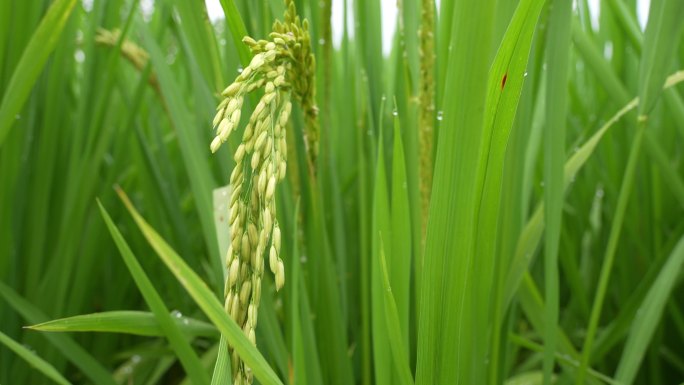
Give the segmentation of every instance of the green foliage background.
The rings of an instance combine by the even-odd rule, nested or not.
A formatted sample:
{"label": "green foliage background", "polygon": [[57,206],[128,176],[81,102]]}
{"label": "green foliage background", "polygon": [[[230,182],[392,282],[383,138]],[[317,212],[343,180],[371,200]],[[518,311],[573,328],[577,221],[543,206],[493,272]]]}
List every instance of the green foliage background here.
{"label": "green foliage background", "polygon": [[[211,123],[220,93],[250,59],[241,37],[265,38],[284,8],[280,0],[220,0],[227,19],[211,24],[203,1],[158,0],[150,13],[143,13],[137,0],[94,0],[87,8],[75,0],[0,1],[0,384],[211,384],[230,383],[224,341],[234,344],[261,384],[675,384],[684,381],[684,303],[681,268],[684,261],[684,112],[682,67],[684,4],[678,0],[651,0],[647,28],[638,27],[635,0],[604,0],[594,28],[586,0],[442,0],[433,25],[423,25],[421,7],[432,2],[399,1],[398,27],[389,56],[382,55],[380,0],[351,1],[354,31],[345,30],[340,47],[331,46],[331,0],[295,0],[300,14],[309,19],[315,47],[321,143],[315,178],[305,162],[302,112],[295,108],[288,138],[292,149],[287,177],[276,193],[286,272],[285,290],[276,294],[272,278],[265,278],[255,350],[222,310],[225,197],[213,190],[228,183],[236,137],[214,156],[210,155]],[[428,111],[435,127],[434,174],[430,204],[422,209],[420,113]],[[98,28],[115,29],[148,52],[143,69],[130,65],[120,47],[95,43]],[[417,30],[422,27],[435,37],[434,94],[422,99],[421,79],[426,59]]]}

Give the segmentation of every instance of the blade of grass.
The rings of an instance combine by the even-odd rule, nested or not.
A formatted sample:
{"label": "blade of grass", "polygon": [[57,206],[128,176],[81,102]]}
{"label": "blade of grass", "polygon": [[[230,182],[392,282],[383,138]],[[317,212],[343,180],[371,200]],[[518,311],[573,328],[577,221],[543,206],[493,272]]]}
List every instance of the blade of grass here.
{"label": "blade of grass", "polygon": [[591,312],[586,336],[582,350],[582,363],[576,379],[578,385],[583,384],[584,379],[593,346],[593,342],[597,329],[612,269],[627,205],[634,180],[636,167],[640,151],[641,144],[643,137],[643,129],[638,129],[630,149],[630,153],[627,165],[624,172],[625,176],[621,185],[614,217],[613,223],[611,227],[609,238],[604,257],[599,280]]}
{"label": "blade of grass", "polygon": [[36,354],[12,339],[4,333],[0,331],[0,342],[13,351],[33,367],[47,377],[59,384],[66,385],[72,384],[65,378],[49,363],[38,356]]}
{"label": "blade of grass", "polygon": [[215,91],[220,91],[225,86],[223,76],[216,38],[212,25],[209,22],[206,12],[206,4],[203,2],[197,2],[179,1],[173,1],[178,16],[181,20],[179,27],[191,43],[190,47],[192,51],[192,55],[196,58],[203,75],[201,79],[210,87]]}
{"label": "blade of grass", "polygon": [[[209,370],[213,366],[217,359],[219,351],[221,347],[221,342],[217,342],[203,353],[200,358],[204,366]],[[179,385],[192,385],[189,378],[187,376]],[[156,379],[156,381],[150,381],[149,383],[150,385],[155,384],[160,382],[160,379]],[[230,379],[222,384],[231,385]]]}
{"label": "blade of grass", "polygon": [[290,384],[316,384],[323,383],[321,372],[321,365],[316,347],[313,322],[306,290],[306,285],[304,280],[299,248],[299,226],[298,219],[300,215],[300,199],[297,199],[293,214],[292,251],[288,266],[292,266],[290,270],[293,277],[287,282],[291,282],[291,313],[292,317],[291,344],[292,363],[294,372]]}
{"label": "blade of grass", "polygon": [[411,269],[412,265],[412,240],[411,215],[409,203],[409,190],[407,178],[406,161],[403,141],[400,128],[401,124],[399,116],[394,118],[394,138],[391,187],[391,233],[392,239],[391,248],[392,256],[387,256],[389,269],[389,281],[394,292],[395,307],[397,308],[401,340],[403,347],[409,347],[409,315],[411,303],[410,298],[410,290],[412,279]]}
{"label": "blade of grass", "polygon": [[[55,334],[43,334],[44,337],[53,345],[90,380],[94,383],[106,385],[115,385],[116,383],[106,368],[99,363],[91,354],[75,342],[72,338],[67,335]],[[36,324],[44,321],[49,318],[37,308],[25,299],[21,297],[9,287],[0,281],[0,294],[27,322]]]}
{"label": "blade of grass", "polygon": [[[211,192],[217,186],[210,172],[208,157],[210,153],[208,147],[201,144],[198,135],[191,131],[194,127],[188,111],[181,97],[182,93],[167,64],[161,49],[143,23],[138,23],[142,32],[143,41],[149,52],[151,62],[157,74],[161,91],[168,109],[167,110],[176,132],[187,174],[190,180],[190,186],[192,190],[198,215],[199,215],[207,250],[209,251],[212,270],[216,272],[222,271],[221,258],[218,252],[215,230],[212,217]],[[206,149],[203,154],[202,148]],[[209,143],[208,136],[206,143]]]}
{"label": "blade of grass", "polygon": [[[264,354],[268,353],[267,357],[279,374],[281,378],[287,378],[289,370],[288,367],[288,352],[284,337],[279,322],[278,316],[275,311],[277,308],[273,296],[262,296],[259,308],[259,314],[258,318],[260,327],[256,329],[257,335],[257,340],[261,341],[260,347],[264,352]],[[271,292],[273,281],[264,281],[262,292]]]}
{"label": "blade of grass", "polygon": [[[214,221],[218,243],[219,255],[221,258],[222,276],[225,282],[227,271],[225,261],[227,251],[230,243],[228,218],[230,193],[230,186],[226,186],[214,190],[213,195]],[[226,384],[230,385],[232,382],[231,365],[231,361],[227,343],[225,336],[221,335],[217,359],[214,368],[212,376],[212,385],[221,385]]]}
{"label": "blade of grass", "polygon": [[[135,311],[109,311],[111,312],[96,313],[76,316],[53,320],[26,327],[28,329],[46,332],[102,332],[131,334],[145,336],[164,336],[165,334],[154,314],[149,312]],[[218,334],[215,328],[206,322],[186,317],[177,317],[172,313],[171,318],[178,329],[188,336],[198,336],[216,338]]]}
{"label": "blade of grass", "polygon": [[[482,318],[488,320],[485,325],[489,323],[490,316],[495,318],[494,324],[499,325],[501,313],[490,313],[490,302],[495,303],[501,300],[499,284],[494,282],[502,263],[497,261],[496,247],[499,236],[499,220],[505,156],[508,143],[522,89],[535,27],[544,2],[530,0],[520,2],[498,49],[488,76],[488,89],[483,130],[483,142],[480,154],[482,193],[477,213],[475,252],[477,256],[474,272],[478,279],[474,281],[476,300],[481,305]],[[491,356],[491,362],[489,374],[490,381],[496,383],[500,338],[498,327],[492,334],[490,346],[480,343],[481,354]],[[489,347],[492,352],[484,353]]]}
{"label": "blade of grass", "polygon": [[[543,352],[545,348],[541,345],[537,344],[530,340],[518,335],[510,334],[508,339],[512,342],[533,351]],[[600,380],[605,383],[613,385],[620,385],[620,382],[615,380],[604,374],[592,369],[589,369],[589,374],[596,379]],[[555,355],[558,362],[571,367],[575,368],[579,367],[579,362],[570,358],[566,355],[556,352]],[[540,373],[539,383],[541,384],[543,380],[543,373]]]}
{"label": "blade of grass", "polygon": [[602,266],[600,276],[583,347],[582,364],[575,382],[579,385],[583,383],[585,370],[589,363],[592,348],[613,266],[627,205],[631,191],[646,124],[646,115],[650,110],[655,102],[655,98],[662,92],[663,83],[667,75],[666,71],[671,62],[671,52],[679,41],[671,37],[681,35],[682,26],[680,22],[682,12],[684,8],[679,0],[658,0],[651,3],[651,11],[646,30],[644,43],[645,47],[640,63],[639,84],[639,96],[640,100],[637,130],[630,149],[628,161],[624,174]]}
{"label": "blade of grass", "polygon": [[616,371],[615,378],[620,384],[629,385],[633,383],[640,367],[650,341],[660,323],[666,303],[669,299],[678,277],[684,263],[684,237],[682,237],[672,252],[649,291],[636,314]]}
{"label": "blade of grass", "polygon": [[[620,313],[607,325],[602,329],[601,334],[597,334],[594,352],[592,353],[591,362],[599,362],[614,346],[623,341],[628,334],[637,312],[649,290],[664,265],[667,261],[672,249],[676,246],[676,242],[680,239],[672,237],[662,245],[662,249],[669,252],[664,252],[652,262],[643,276],[640,283],[623,304],[620,309]],[[674,234],[681,234],[684,230],[684,222],[673,231]],[[673,313],[672,318],[676,319],[677,314]]]}
{"label": "blade of grass", "polygon": [[[504,292],[505,298],[502,304],[505,311],[511,303],[523,277],[539,244],[544,229],[543,218],[544,204],[539,204],[525,226],[519,238],[511,265],[510,270],[507,275]],[[564,181],[566,190],[571,181],[586,163],[594,152],[596,148],[610,128],[629,112],[636,108],[639,100],[635,97],[604,124],[567,160],[564,169]],[[669,88],[676,84],[684,81],[684,71],[680,71],[668,77],[664,88]]]}
{"label": "blade of grass", "polygon": [[550,5],[549,27],[546,48],[547,79],[546,99],[546,128],[544,132],[544,219],[546,226],[544,240],[545,316],[546,333],[544,337],[545,345],[543,365],[544,385],[551,384],[555,358],[556,344],[556,331],[554,326],[558,324],[559,312],[559,265],[558,257],[564,196],[563,166],[565,158],[566,115],[567,109],[567,93],[571,20],[572,16],[572,0],[554,0]]}
{"label": "blade of grass", "polygon": [[230,356],[228,349],[228,343],[225,336],[221,335],[218,354],[212,375],[211,385],[225,385],[223,384],[232,385],[232,378]]}
{"label": "blade of grass", "polygon": [[384,315],[388,338],[394,364],[396,376],[395,375],[396,382],[405,385],[409,385],[414,383],[409,365],[407,352],[405,342],[407,339],[401,328],[399,313],[392,290],[385,255],[385,247],[382,241],[382,236],[380,236],[380,252],[379,254],[382,273],[382,279],[384,298]]}
{"label": "blade of grass", "polygon": [[371,318],[375,382],[379,384],[392,383],[396,382],[395,373],[392,366],[390,348],[390,337],[387,332],[382,275],[380,264],[380,254],[382,250],[381,241],[381,234],[391,239],[391,230],[389,200],[387,188],[384,153],[383,134],[381,128],[379,137],[376,164],[375,182],[373,198],[372,233],[372,253],[373,259],[371,263]]}
{"label": "blade of grass", "polygon": [[663,85],[668,74],[674,58],[672,54],[680,43],[676,37],[680,37],[684,26],[682,22],[684,18],[684,2],[677,0],[655,0],[651,2],[648,21],[644,36],[643,51],[639,69],[639,91],[640,103],[638,115],[643,116],[649,113],[653,108],[662,91]]}
{"label": "blade of grass", "polygon": [[663,177],[669,181],[672,191],[678,200],[681,207],[684,208],[684,184],[681,177],[677,173],[677,171],[667,158],[665,151],[659,146],[655,137],[655,133],[651,131],[647,131],[645,134],[645,144],[649,150],[651,158],[656,162],[660,168],[660,170],[663,174]]}
{"label": "blade of grass", "polygon": [[256,378],[264,385],[282,385],[282,383],[260,353],[249,341],[240,328],[225,312],[223,307],[206,285],[159,235],[140,215],[122,190],[118,190],[118,194],[145,237],[161,259],[208,317],[225,337],[241,358],[252,370]]}
{"label": "blade of grass", "polygon": [[300,384],[304,385],[309,384],[306,367],[306,355],[302,340],[302,329],[301,314],[299,300],[300,292],[299,288],[300,272],[298,244],[297,229],[297,219],[299,215],[299,200],[297,200],[295,211],[295,216],[293,220],[294,228],[292,239],[292,253],[290,258],[292,269],[292,276],[290,288],[292,301],[291,303],[292,327],[291,333],[292,337],[291,341],[292,347],[293,374],[290,382],[293,384]]}
{"label": "blade of grass", "polygon": [[15,120],[15,116],[19,113],[45,64],[49,55],[55,47],[77,0],[57,0],[52,4],[34,33],[28,45],[24,51],[6,88],[0,106],[0,146],[1,148]]}
{"label": "blade of grass", "polygon": [[[363,69],[367,75],[369,98],[370,117],[376,123],[381,117],[379,111],[384,80],[383,73],[381,66],[384,62],[382,57],[381,10],[380,1],[376,0],[368,0],[360,2],[354,2],[355,12],[355,36],[363,36],[366,38],[355,41],[358,51]],[[373,133],[377,135],[378,131]]]}
{"label": "blade of grass", "polygon": [[98,199],[98,204],[102,216],[121,254],[124,261],[151,311],[152,311],[171,346],[177,355],[188,376],[192,378],[193,382],[199,384],[209,384],[210,380],[197,355],[172,318],[167,307],[149,279],[135,256],[102,204]]}
{"label": "blade of grass", "polygon": [[235,0],[220,0],[226,19],[226,23],[231,33],[231,35],[243,68],[247,66],[252,58],[249,50],[242,42],[242,38],[248,35],[245,25],[235,4]]}
{"label": "blade of grass", "polygon": [[476,350],[484,334],[477,334],[478,326],[487,327],[489,320],[482,317],[489,304],[475,304],[473,261],[475,248],[477,209],[480,202],[484,168],[480,161],[480,153],[483,140],[483,126],[493,34],[494,30],[495,1],[472,2],[460,1],[454,4],[452,42],[437,54],[449,56],[444,99],[443,124],[438,140],[426,240],[419,315],[416,384],[468,384],[484,382],[486,375],[484,349]]}

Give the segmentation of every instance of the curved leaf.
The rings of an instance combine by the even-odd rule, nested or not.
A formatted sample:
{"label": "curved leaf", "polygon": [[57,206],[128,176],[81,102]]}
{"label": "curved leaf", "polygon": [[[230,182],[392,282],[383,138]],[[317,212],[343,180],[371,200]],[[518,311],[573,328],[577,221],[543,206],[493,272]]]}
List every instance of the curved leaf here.
{"label": "curved leaf", "polygon": [[[165,336],[164,332],[153,313],[138,311],[111,311],[106,312],[81,315],[54,320],[26,327],[33,330],[48,332],[102,332],[121,333],[145,336]],[[172,312],[171,316],[179,330],[189,336],[218,337],[218,332],[214,326],[205,322],[178,315]]]}
{"label": "curved leaf", "polygon": [[123,191],[117,188],[118,194],[145,237],[161,259],[208,317],[221,332],[246,364],[251,368],[256,378],[264,385],[283,385],[273,370],[255,347],[251,344],[238,325],[226,314],[222,305],[204,282],[139,214]]}

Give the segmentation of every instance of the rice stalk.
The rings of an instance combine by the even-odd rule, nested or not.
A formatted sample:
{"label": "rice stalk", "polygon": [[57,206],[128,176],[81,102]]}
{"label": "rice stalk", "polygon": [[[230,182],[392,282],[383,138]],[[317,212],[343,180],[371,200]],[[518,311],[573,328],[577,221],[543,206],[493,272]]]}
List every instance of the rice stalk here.
{"label": "rice stalk", "polygon": [[[234,153],[235,166],[229,179],[232,190],[229,213],[230,234],[231,240],[226,259],[228,273],[225,285],[225,310],[241,327],[250,341],[256,345],[255,331],[261,294],[261,284],[264,268],[264,254],[268,250],[270,271],[275,275],[276,291],[283,287],[285,278],[284,265],[281,255],[281,230],[276,215],[275,192],[276,184],[285,178],[288,149],[286,131],[292,108],[292,98],[300,102],[306,118],[305,140],[311,163],[315,161],[318,143],[317,109],[314,103],[314,81],[315,65],[311,49],[308,20],[301,21],[291,0],[286,0],[285,22],[275,21],[269,40],[255,40],[248,36],[242,40],[250,49],[254,56],[235,81],[222,92],[223,97],[213,122],[217,134],[209,147],[215,153],[239,125],[244,95],[261,88],[264,93],[254,110],[244,130],[241,143]],[[234,384],[251,384],[253,380],[251,371],[233,350],[231,361]]]}

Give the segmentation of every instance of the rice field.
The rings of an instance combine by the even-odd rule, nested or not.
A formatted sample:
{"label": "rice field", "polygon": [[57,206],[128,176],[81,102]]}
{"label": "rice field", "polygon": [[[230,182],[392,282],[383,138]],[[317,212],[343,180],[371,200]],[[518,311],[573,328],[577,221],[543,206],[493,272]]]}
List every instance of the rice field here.
{"label": "rice field", "polygon": [[684,3],[680,0],[440,0],[222,0],[213,2],[172,0],[0,0],[0,384],[259,384],[630,385],[684,385],[684,44]]}

